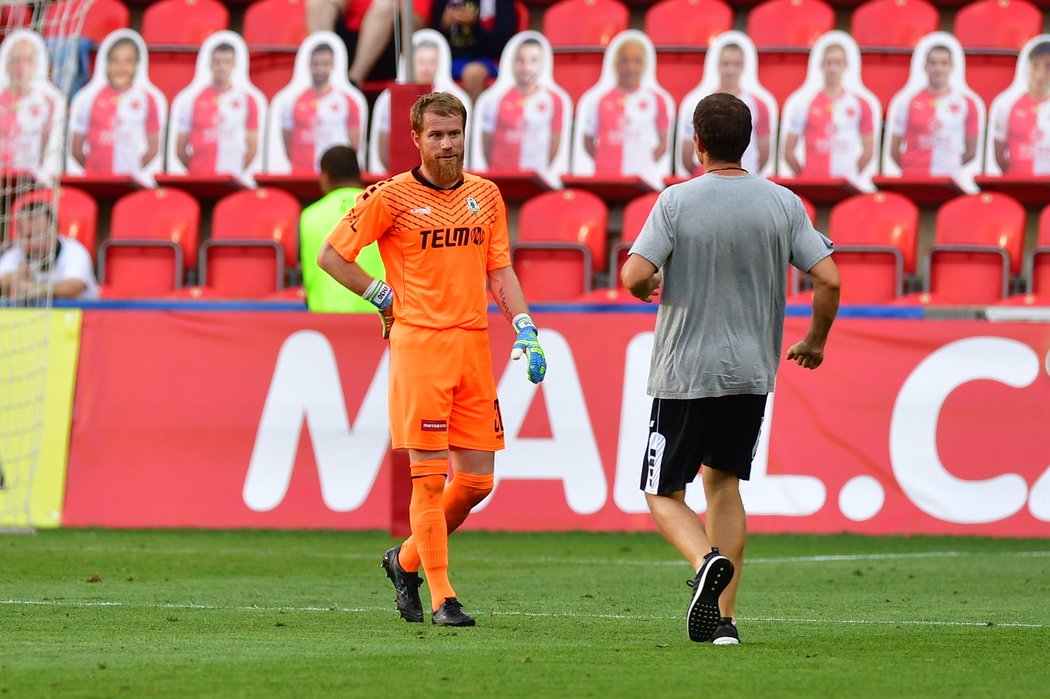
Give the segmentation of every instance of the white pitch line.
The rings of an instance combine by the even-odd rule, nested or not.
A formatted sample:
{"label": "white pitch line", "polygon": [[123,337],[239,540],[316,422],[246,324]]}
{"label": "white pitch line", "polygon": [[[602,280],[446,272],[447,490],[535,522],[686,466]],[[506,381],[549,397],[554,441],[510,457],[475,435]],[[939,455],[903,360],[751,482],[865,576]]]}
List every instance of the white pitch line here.
{"label": "white pitch line", "polygon": [[[851,562],[873,560],[917,559],[932,558],[951,558],[972,556],[1039,557],[1050,556],[1050,551],[1009,552],[985,553],[953,551],[933,551],[931,552],[912,552],[798,556],[745,558],[745,564],[812,563],[833,562]],[[492,563],[553,564],[664,566],[674,566],[685,565],[683,560],[605,559],[542,557],[530,559],[513,559],[465,555],[457,557],[457,560]]]}
{"label": "white pitch line", "polygon": [[[174,610],[234,611],[281,613],[296,612],[370,613],[391,612],[389,607],[260,606],[256,605],[232,606],[189,603],[133,603],[99,600],[30,600],[6,599],[0,601],[0,605],[88,608],[110,608],[115,607]],[[948,620],[901,620],[833,619],[774,617],[742,617],[738,620],[747,622],[828,625],[893,625],[959,627],[988,627],[1050,629],[1050,624],[1015,622]],[[583,619],[608,619],[631,620],[679,619],[679,615],[623,614],[609,614],[566,612],[527,612],[494,610],[486,613],[490,616]]]}
{"label": "white pitch line", "polygon": [[[1028,557],[1050,557],[1050,551],[1001,551],[992,553],[982,552],[942,551],[796,556],[778,556],[746,558],[745,564],[811,563],[934,558],[947,558],[977,556]],[[637,566],[684,566],[684,560],[656,560],[637,558],[586,558],[545,556],[526,558],[512,558],[465,554],[454,556],[458,562],[469,562],[528,565],[552,564],[556,565]],[[377,561],[382,557],[379,553],[287,551],[263,548],[251,549],[224,549],[223,554],[229,556],[272,556],[276,554],[307,558]],[[115,550],[145,555],[198,555],[215,552],[211,550],[192,549],[81,547],[76,552],[111,552]]]}

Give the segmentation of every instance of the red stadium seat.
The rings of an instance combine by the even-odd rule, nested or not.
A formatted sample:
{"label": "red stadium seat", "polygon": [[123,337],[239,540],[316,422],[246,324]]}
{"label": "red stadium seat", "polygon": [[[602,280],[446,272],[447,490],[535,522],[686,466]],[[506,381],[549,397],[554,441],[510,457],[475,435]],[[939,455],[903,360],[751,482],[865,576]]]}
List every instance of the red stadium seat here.
{"label": "red stadium seat", "polygon": [[[91,255],[95,256],[98,214],[98,207],[95,199],[83,191],[73,187],[63,186],[59,191],[56,211],[58,232],[67,237],[76,240],[85,246]],[[42,201],[52,204],[53,191],[49,189],[41,189],[21,195],[12,206],[12,211],[16,212],[27,203],[34,201]]]}
{"label": "red stadium seat", "polygon": [[257,0],[245,10],[242,36],[249,48],[251,82],[270,99],[292,80],[296,51],[307,35],[305,16],[302,0]]}
{"label": "red stadium seat", "polygon": [[645,32],[653,42],[657,53],[657,80],[670,93],[677,103],[701,81],[706,50],[712,40],[719,34],[733,28],[733,11],[723,0],[660,0],[645,13]]}
{"label": "red stadium seat", "polygon": [[130,12],[127,6],[119,0],[94,0],[85,18],[81,36],[88,38],[95,42],[99,43],[113,31],[131,26]]}
{"label": "red stadium seat", "polygon": [[184,272],[195,265],[198,245],[200,209],[196,199],[179,190],[160,187],[155,189],[141,190],[122,197],[113,207],[109,239],[99,246],[99,274],[103,295],[109,297],[160,297],[182,286]]}
{"label": "red stadium seat", "polygon": [[922,37],[938,29],[940,20],[938,9],[925,0],[868,0],[853,11],[851,19],[851,33],[860,48],[913,48]]}
{"label": "red stadium seat", "polygon": [[813,224],[816,225],[817,215],[816,208],[813,203],[804,197],[800,196],[803,206]]}
{"label": "red stadium seat", "polygon": [[1027,41],[1041,33],[1043,26],[1043,16],[1039,9],[1024,0],[981,0],[961,8],[955,18],[954,33],[966,52],[966,75],[969,86],[988,104],[1011,84],[1015,76],[1017,54]]}
{"label": "red stadium seat", "polygon": [[1050,206],[1044,208],[1039,218],[1036,246],[1031,250],[1026,258],[1023,276],[1025,280],[1025,293],[1016,295],[1010,298],[1008,302],[1013,305],[1050,306]]}
{"label": "red stadium seat", "polygon": [[145,9],[142,20],[142,35],[147,44],[160,44],[199,47],[203,40],[215,32],[229,28],[229,14],[225,4],[216,0],[160,0],[151,4]]}
{"label": "red stadium seat", "polygon": [[752,9],[748,17],[747,32],[758,49],[773,47],[778,48],[787,47],[805,49],[813,45],[820,35],[834,28],[834,11],[829,5],[821,0],[767,0]]}
{"label": "red stadium seat", "polygon": [[150,51],[149,75],[151,82],[164,93],[170,104],[178,92],[192,81],[196,65],[197,53],[204,39],[213,33],[229,28],[229,14],[225,5],[217,0],[158,0],[145,9],[142,19],[142,36]]}
{"label": "red stadium seat", "polygon": [[620,242],[613,246],[610,255],[609,274],[614,287],[621,288],[622,284],[619,273],[628,256],[628,251],[637,238],[659,196],[658,191],[639,196],[632,200],[624,207],[623,216],[622,234]]}
{"label": "red stadium seat", "polygon": [[[788,270],[787,299],[787,303],[809,303],[812,295],[812,290],[800,291],[804,277],[808,279],[807,275],[791,265]],[[815,205],[809,200],[803,196],[799,195],[799,198],[811,222],[815,227],[817,218],[817,213]]]}
{"label": "red stadium seat", "polygon": [[998,302],[1007,296],[1011,274],[1019,274],[1025,231],[1025,210],[1019,203],[1007,195],[993,192],[958,197],[944,204],[937,212],[934,242],[926,251],[924,293],[906,296],[903,301],[907,303],[936,304],[988,304]]}
{"label": "red stadium seat", "polygon": [[783,106],[786,98],[804,82],[808,66],[809,49],[821,35],[835,28],[834,10],[822,0],[767,0],[751,10],[747,23],[747,31],[759,52],[759,82],[775,96],[779,105]]}
{"label": "red stadium seat", "polygon": [[530,12],[527,5],[519,0],[515,1],[515,8],[518,18],[518,32],[529,30],[531,22]]}
{"label": "red stadium seat", "polygon": [[1038,8],[1025,0],[978,0],[961,8],[956,16],[953,32],[965,49],[1008,49],[1019,50],[1033,37],[1042,31],[1043,21],[1042,14]]}
{"label": "red stadium seat", "polygon": [[216,204],[213,215],[211,237],[201,244],[199,265],[201,286],[214,291],[225,298],[261,298],[284,288],[286,266],[298,261],[298,221],[301,210],[298,200],[290,194],[278,189],[261,188],[253,190],[245,190],[226,196]]}
{"label": "red stadium seat", "polygon": [[843,280],[841,298],[844,303],[878,304],[889,302],[903,294],[905,276],[915,274],[919,229],[919,210],[910,200],[899,194],[882,192],[854,196],[836,205],[831,211],[829,225],[829,236],[835,243],[834,259]]}
{"label": "red stadium seat", "polygon": [[591,273],[602,268],[605,264],[608,211],[602,199],[587,191],[566,189],[538,195],[525,202],[520,210],[518,241],[511,245],[512,263],[529,300],[543,301],[575,299],[590,290]]}
{"label": "red stadium seat", "polygon": [[542,32],[551,44],[554,54],[553,76],[556,83],[568,92],[574,104],[578,101],[581,95],[600,79],[605,48],[614,36],[629,27],[630,19],[628,9],[617,0],[561,0],[545,10],[542,20]]}
{"label": "red stadium seat", "polygon": [[878,97],[885,110],[893,96],[907,83],[910,71],[911,51],[922,37],[938,29],[940,22],[938,9],[925,0],[870,0],[854,9],[851,19],[851,33],[862,52],[862,79],[866,87]]}
{"label": "red stadium seat", "polygon": [[[80,35],[83,38],[89,39],[96,44],[100,44],[107,35],[116,30],[130,27],[130,12],[127,6],[119,0],[93,0],[85,15]],[[48,6],[44,31],[45,36],[55,36],[64,18],[70,18],[87,0],[74,0],[74,2],[54,3]]]}
{"label": "red stadium seat", "polygon": [[1040,216],[1037,246],[1033,248],[1029,256],[1026,275],[1028,293],[1039,295],[1050,301],[1050,205],[1042,211]]}
{"label": "red stadium seat", "polygon": [[33,14],[32,8],[25,4],[19,5],[4,4],[0,9],[0,38],[16,28],[29,27],[32,20]]}

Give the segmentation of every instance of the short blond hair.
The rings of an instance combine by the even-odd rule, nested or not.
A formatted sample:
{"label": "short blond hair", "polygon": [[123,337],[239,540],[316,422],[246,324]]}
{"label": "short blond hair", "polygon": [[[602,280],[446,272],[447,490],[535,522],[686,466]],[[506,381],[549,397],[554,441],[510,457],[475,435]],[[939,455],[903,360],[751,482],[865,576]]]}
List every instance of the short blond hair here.
{"label": "short blond hair", "polygon": [[446,92],[432,92],[419,97],[413,105],[410,114],[413,131],[418,134],[422,132],[423,127],[424,115],[428,112],[447,117],[460,116],[465,129],[467,112],[462,102],[453,94]]}

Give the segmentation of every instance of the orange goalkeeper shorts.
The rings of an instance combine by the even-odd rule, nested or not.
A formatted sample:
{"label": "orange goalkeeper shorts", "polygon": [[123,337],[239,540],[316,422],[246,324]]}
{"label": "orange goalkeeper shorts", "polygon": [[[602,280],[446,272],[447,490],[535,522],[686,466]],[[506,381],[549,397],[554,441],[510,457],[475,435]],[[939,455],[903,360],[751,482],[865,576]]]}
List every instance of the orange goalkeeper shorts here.
{"label": "orange goalkeeper shorts", "polygon": [[496,451],[504,448],[504,433],[493,375],[487,330],[471,330],[456,328],[438,330],[395,323],[391,332],[389,402],[392,448],[438,451],[453,447],[484,451]]}

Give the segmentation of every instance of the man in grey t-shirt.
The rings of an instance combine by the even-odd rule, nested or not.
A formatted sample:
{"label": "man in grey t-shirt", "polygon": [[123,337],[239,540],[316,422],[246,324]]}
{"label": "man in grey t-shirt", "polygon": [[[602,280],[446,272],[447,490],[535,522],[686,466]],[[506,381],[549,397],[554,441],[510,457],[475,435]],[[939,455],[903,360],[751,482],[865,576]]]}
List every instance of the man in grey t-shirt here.
{"label": "man in grey t-shirt", "polygon": [[[739,491],[739,480],[748,480],[768,394],[773,391],[782,344],[788,264],[810,273],[814,288],[812,322],[805,338],[788,349],[787,358],[811,370],[822,364],[825,344],[838,307],[840,276],[830,256],[833,244],[813,227],[799,198],[789,191],[741,168],[741,158],[750,140],[751,116],[747,106],[735,96],[720,93],[703,98],[694,110],[694,145],[707,174],[665,190],[657,201],[622,270],[622,281],[635,297],[648,302],[662,285],[648,389],[653,401],[650,431],[640,482],[658,529],[697,570],[686,618],[689,637],[697,642],[740,643],[734,619],[737,584],[733,570],[741,570],[747,523]],[[708,508],[707,529],[685,502],[685,486],[694,480],[701,467]]]}

